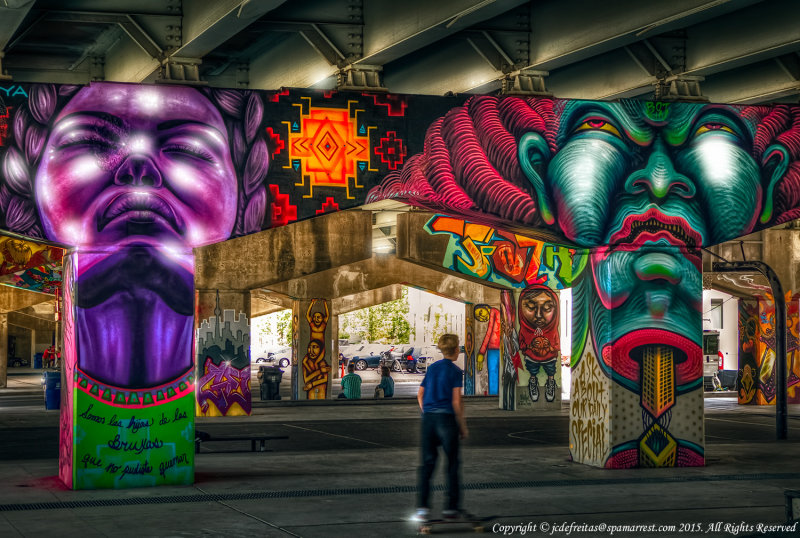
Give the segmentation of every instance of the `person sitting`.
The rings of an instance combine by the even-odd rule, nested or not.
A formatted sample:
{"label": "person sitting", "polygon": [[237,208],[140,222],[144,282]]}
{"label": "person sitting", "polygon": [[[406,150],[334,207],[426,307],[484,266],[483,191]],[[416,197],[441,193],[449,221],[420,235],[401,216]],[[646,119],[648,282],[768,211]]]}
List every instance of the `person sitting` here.
{"label": "person sitting", "polygon": [[381,366],[381,379],[380,383],[375,390],[375,398],[389,398],[393,397],[394,389],[394,381],[391,376],[389,368],[386,366]]}
{"label": "person sitting", "polygon": [[361,395],[361,377],[357,374],[355,374],[355,367],[353,363],[349,363],[347,368],[348,372],[341,380],[342,391],[339,396],[340,398],[353,399],[360,399]]}

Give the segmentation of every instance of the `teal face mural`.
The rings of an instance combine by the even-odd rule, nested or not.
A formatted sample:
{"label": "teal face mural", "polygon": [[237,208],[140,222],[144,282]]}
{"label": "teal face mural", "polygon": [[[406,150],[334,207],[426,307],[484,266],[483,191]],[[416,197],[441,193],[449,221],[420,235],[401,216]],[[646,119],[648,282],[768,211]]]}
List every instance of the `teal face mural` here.
{"label": "teal face mural", "polygon": [[[800,216],[800,108],[784,106],[758,107],[625,101],[612,103],[475,96],[429,126],[425,149],[371,192],[368,201],[389,198],[403,199],[421,206],[512,229],[524,226],[559,235],[584,250],[573,256],[573,369],[586,360],[583,378],[594,378],[588,370],[599,369],[620,396],[610,399],[612,409],[604,409],[605,418],[617,418],[613,405],[633,395],[641,408],[641,423],[620,425],[594,437],[608,446],[599,451],[583,443],[579,451],[601,455],[591,459],[609,467],[696,465],[703,464],[701,384],[701,248]],[[686,422],[701,424],[699,428],[684,427]]]}

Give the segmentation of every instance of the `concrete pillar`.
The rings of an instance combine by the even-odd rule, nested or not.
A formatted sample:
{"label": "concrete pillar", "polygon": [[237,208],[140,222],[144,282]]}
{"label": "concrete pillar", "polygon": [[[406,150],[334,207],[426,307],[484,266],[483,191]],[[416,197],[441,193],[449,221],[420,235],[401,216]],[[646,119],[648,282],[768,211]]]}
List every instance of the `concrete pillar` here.
{"label": "concrete pillar", "polygon": [[63,363],[61,402],[59,476],[70,487],[77,489],[121,488],[173,484],[192,484],[194,475],[194,385],[192,338],[194,296],[192,272],[193,260],[191,252],[167,254],[155,247],[139,245],[130,247],[69,252],[64,258]]}
{"label": "concrete pillar", "polygon": [[475,337],[474,304],[466,303],[465,307],[464,348],[464,370],[465,374],[464,385],[464,395],[469,396],[476,395],[476,376]]}
{"label": "concrete pillar", "polygon": [[491,304],[481,303],[475,305],[473,309],[473,317],[475,321],[476,372],[475,393],[479,395],[496,395],[498,391],[499,375],[501,333],[500,328],[500,311],[499,304]]}
{"label": "concrete pillar", "polygon": [[333,329],[331,322],[330,302],[323,298],[296,300],[293,312],[293,320],[297,319],[297,338],[296,351],[293,355],[293,362],[297,358],[297,367],[296,374],[293,368],[293,384],[296,388],[296,397],[300,400],[310,399],[314,400],[330,398],[332,378],[332,365],[335,361],[331,357],[334,349],[332,341]]}
{"label": "concrete pillar", "polygon": [[631,260],[627,251],[614,252],[603,249],[575,252],[573,267],[576,278],[573,290],[573,346],[570,418],[570,450],[574,461],[596,466],[615,468],[685,466],[704,465],[704,443],[701,340],[702,331],[700,257],[698,252],[664,247],[639,247],[629,273],[618,269]]}
{"label": "concrete pillar", "polygon": [[198,416],[234,416],[249,415],[252,409],[251,398],[250,315],[250,290],[197,290],[196,295],[196,337],[197,405],[196,412]]}
{"label": "concrete pillar", "polygon": [[506,326],[504,337],[503,367],[509,387],[512,381],[517,385],[509,390],[514,393],[500,400],[506,400],[505,409],[525,409],[530,410],[561,409],[561,358],[559,298],[557,292],[543,285],[533,285],[521,290],[505,292],[502,311]]}
{"label": "concrete pillar", "polygon": [[8,365],[7,361],[8,347],[8,314],[3,312],[0,316],[0,388],[8,387]]}

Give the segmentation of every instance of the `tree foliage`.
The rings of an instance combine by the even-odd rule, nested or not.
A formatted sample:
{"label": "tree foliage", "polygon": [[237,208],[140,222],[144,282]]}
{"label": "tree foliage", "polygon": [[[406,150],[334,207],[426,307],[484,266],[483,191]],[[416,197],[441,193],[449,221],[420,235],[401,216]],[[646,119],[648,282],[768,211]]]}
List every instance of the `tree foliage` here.
{"label": "tree foliage", "polygon": [[412,336],[412,328],[408,321],[409,305],[407,288],[403,286],[401,295],[399,299],[348,313],[339,317],[340,337],[358,341],[365,340],[372,342],[382,341],[387,343],[400,344],[409,344]]}

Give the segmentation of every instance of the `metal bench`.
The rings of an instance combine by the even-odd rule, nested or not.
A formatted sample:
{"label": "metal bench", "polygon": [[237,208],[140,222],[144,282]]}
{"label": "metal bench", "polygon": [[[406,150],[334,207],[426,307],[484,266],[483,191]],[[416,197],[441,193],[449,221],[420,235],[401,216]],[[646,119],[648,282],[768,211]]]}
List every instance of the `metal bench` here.
{"label": "metal bench", "polygon": [[[251,451],[265,452],[268,451],[267,446],[267,440],[288,439],[288,436],[280,436],[264,434],[252,434],[228,436],[211,436],[208,432],[196,431],[195,444],[195,453],[200,454],[200,444],[206,442],[251,441]],[[257,447],[258,442],[258,451]]]}

